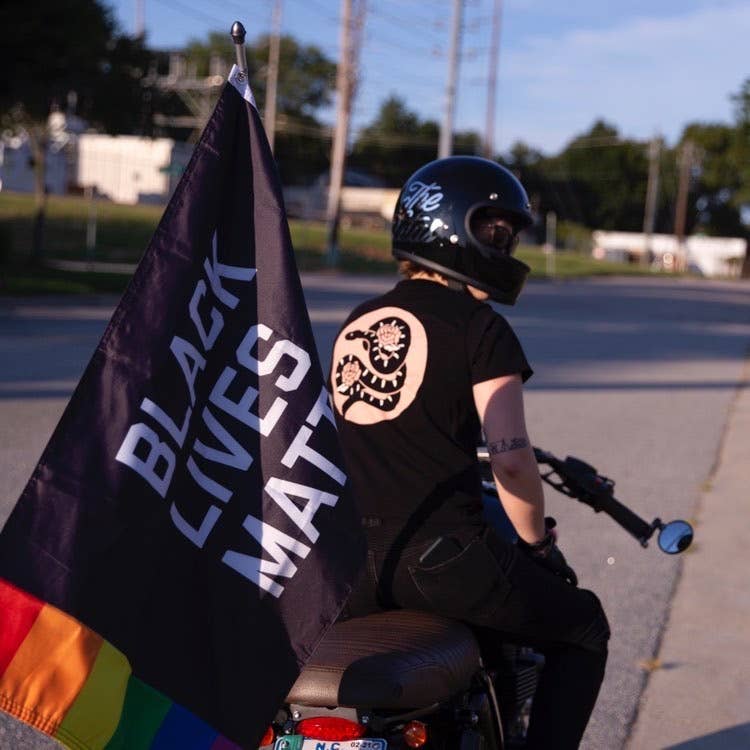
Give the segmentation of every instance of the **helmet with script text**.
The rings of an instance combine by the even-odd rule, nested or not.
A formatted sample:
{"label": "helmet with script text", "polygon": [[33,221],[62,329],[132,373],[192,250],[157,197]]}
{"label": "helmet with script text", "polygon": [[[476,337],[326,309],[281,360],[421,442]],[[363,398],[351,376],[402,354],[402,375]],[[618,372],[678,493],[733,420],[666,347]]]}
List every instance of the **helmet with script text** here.
{"label": "helmet with script text", "polygon": [[506,304],[514,304],[523,286],[530,268],[512,255],[520,231],[533,223],[528,196],[518,179],[509,171],[495,162],[474,156],[455,156],[434,161],[417,170],[406,182],[398,199],[392,225],[393,255],[398,259],[410,261],[464,284],[468,284],[488,293],[493,300]]}

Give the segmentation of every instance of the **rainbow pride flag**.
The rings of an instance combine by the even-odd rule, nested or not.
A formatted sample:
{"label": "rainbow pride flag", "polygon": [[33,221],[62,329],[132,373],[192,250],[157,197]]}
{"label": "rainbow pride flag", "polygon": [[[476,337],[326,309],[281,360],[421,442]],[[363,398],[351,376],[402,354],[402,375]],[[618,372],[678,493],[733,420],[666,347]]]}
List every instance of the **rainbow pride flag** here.
{"label": "rainbow pride flag", "polygon": [[127,658],[111,644],[70,616],[0,579],[0,708],[75,750],[239,750],[239,746],[222,736],[206,723],[133,675]]}

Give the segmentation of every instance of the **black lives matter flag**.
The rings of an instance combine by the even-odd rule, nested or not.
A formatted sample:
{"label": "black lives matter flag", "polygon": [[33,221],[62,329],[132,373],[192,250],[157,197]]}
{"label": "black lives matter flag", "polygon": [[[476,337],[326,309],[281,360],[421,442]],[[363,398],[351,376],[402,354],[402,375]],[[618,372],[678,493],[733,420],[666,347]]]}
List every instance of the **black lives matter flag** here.
{"label": "black lives matter flag", "polygon": [[364,548],[342,466],[333,419],[296,270],[276,169],[250,91],[235,68],[149,247],[50,442],[0,537],[0,708],[75,748],[219,749],[256,745],[304,662],[343,606],[359,567]]}

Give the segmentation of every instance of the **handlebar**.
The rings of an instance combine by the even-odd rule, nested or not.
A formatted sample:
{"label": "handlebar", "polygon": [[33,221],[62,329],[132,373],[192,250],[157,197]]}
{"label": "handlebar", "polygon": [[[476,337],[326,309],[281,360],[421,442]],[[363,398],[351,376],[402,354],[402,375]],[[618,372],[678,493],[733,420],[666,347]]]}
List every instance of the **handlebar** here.
{"label": "handlebar", "polygon": [[540,465],[549,465],[549,471],[541,473],[542,480],[563,494],[576,499],[591,507],[596,512],[604,512],[638,540],[643,547],[648,547],[648,541],[656,530],[662,527],[661,521],[657,518],[650,524],[615,498],[614,493],[615,481],[598,473],[594,467],[579,459],[569,456],[564,460],[560,460],[551,453],[538,448],[534,448],[535,457]]}
{"label": "handlebar", "polygon": [[[658,517],[650,524],[643,519],[615,498],[614,491],[615,481],[598,473],[594,467],[577,458],[569,456],[562,460],[545,450],[534,447],[535,458],[540,466],[548,466],[549,470],[540,470],[542,480],[563,494],[576,499],[591,507],[596,512],[604,512],[633,536],[645,548],[655,531],[663,529],[664,525]],[[490,456],[486,446],[480,446],[477,450],[478,459],[489,468]],[[494,482],[491,478],[482,482],[485,490],[497,494]]]}

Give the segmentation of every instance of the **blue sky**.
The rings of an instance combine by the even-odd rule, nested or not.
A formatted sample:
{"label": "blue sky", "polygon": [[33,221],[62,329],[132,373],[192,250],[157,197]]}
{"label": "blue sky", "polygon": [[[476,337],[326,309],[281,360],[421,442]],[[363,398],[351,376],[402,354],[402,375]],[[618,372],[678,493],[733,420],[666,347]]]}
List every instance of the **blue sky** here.
{"label": "blue sky", "polygon": [[[674,144],[686,123],[695,121],[730,122],[733,116],[730,98],[750,75],[750,56],[746,51],[750,34],[750,3],[746,0],[632,0],[623,3],[604,0],[504,0],[503,9],[494,140],[497,151],[504,151],[517,139],[552,154],[600,117],[615,125],[623,135],[644,140],[658,133]],[[422,118],[442,119],[453,0],[368,0],[361,83],[354,114],[355,129],[373,119],[382,100],[392,93],[401,96]],[[226,30],[236,18],[244,22],[250,39],[270,29],[272,0],[144,0],[147,37],[153,47],[179,47],[192,37],[203,37],[210,30]],[[466,0],[455,127],[484,132],[492,0]],[[338,58],[339,0],[284,0],[282,30],[307,43],[318,44],[333,60]],[[108,0],[122,29],[133,33],[136,0]]]}

